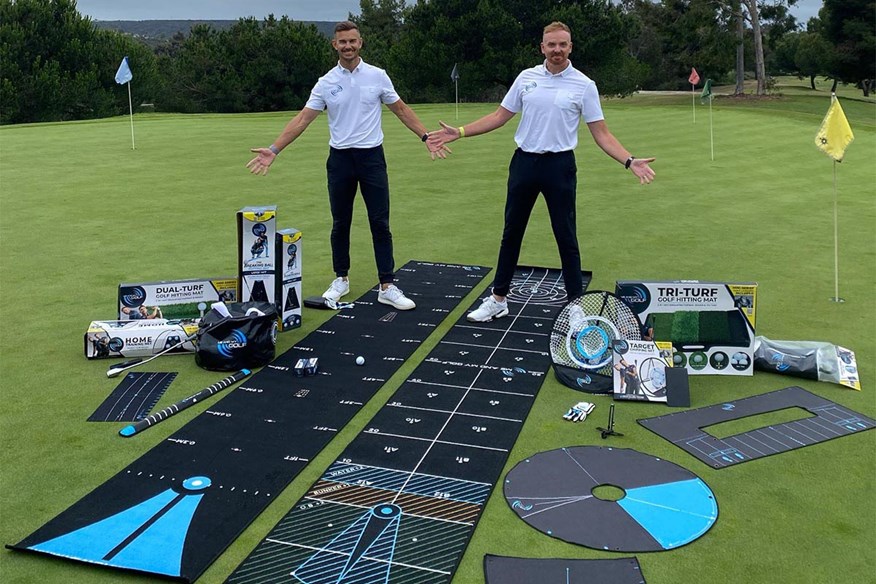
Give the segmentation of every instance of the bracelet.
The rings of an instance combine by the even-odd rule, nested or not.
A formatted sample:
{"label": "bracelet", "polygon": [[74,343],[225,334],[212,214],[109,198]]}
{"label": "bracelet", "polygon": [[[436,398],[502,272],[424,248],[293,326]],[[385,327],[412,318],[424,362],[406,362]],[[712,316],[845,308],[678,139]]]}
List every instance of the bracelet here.
{"label": "bracelet", "polygon": [[460,133],[460,138],[464,138],[465,137],[465,133],[464,126],[460,126],[458,129],[459,135]]}
{"label": "bracelet", "polygon": [[422,135],[421,140],[422,142],[426,142],[428,140],[429,136],[428,132],[427,132]]}
{"label": "bracelet", "polygon": [[635,158],[634,156],[631,156],[625,161],[624,166],[625,169],[629,169],[632,163]]}
{"label": "bracelet", "polygon": [[275,156],[279,154],[281,150],[273,144],[272,143],[269,147],[269,149]]}

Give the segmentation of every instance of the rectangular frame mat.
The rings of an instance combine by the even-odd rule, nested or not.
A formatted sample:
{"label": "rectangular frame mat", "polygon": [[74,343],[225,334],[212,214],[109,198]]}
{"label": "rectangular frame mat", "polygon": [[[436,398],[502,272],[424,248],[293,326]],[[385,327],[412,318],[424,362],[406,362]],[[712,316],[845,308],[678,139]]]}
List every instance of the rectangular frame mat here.
{"label": "rectangular frame mat", "polygon": [[549,339],[555,317],[566,301],[559,270],[518,267],[508,298],[510,315],[492,322],[470,323],[463,315],[339,457],[225,582],[229,584],[436,584],[450,582],[550,367]]}
{"label": "rectangular frame mat", "polygon": [[122,380],[111,393],[91,415],[87,421],[107,422],[139,421],[146,417],[159,400],[176,377],[177,372],[128,372]]}
{"label": "rectangular frame mat", "polygon": [[[417,305],[416,309],[403,312],[377,302],[376,287],[361,297],[352,309],[343,309],[274,361],[102,485],[17,544],[8,547],[192,582],[214,561],[378,391],[469,292],[479,285],[489,270],[482,267],[411,261],[397,271],[398,284]],[[304,357],[319,357],[319,370],[315,376],[295,377],[295,362]],[[354,365],[357,354],[367,359],[364,367]]]}
{"label": "rectangular frame mat", "polygon": [[[823,442],[876,427],[876,421],[797,386],[790,387],[726,403],[639,420],[639,424],[679,447],[709,466],[718,469]],[[792,407],[800,407],[811,413],[813,417],[767,426],[719,439],[701,429],[720,423]]]}

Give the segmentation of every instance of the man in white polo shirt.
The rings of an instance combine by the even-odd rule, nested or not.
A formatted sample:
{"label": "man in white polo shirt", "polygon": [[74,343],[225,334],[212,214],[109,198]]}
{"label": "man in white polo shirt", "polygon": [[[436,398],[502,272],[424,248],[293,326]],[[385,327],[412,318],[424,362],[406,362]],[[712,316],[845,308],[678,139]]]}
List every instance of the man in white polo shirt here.
{"label": "man in white polo shirt", "polygon": [[[378,301],[401,310],[413,309],[416,304],[394,285],[394,265],[392,237],[389,225],[389,186],[382,144],[381,105],[385,104],[406,126],[426,143],[427,137],[426,128],[411,109],[400,99],[385,71],[364,62],[359,55],[363,40],[355,23],[346,21],[336,24],[332,45],[338,53],[338,65],[317,81],[305,106],[287,125],[270,147],[251,149],[258,155],[246,165],[252,173],[265,175],[278,154],[298,137],[323,110],[328,111],[330,136],[330,152],[327,163],[329,198],[333,221],[331,236],[333,268],[337,277],[322,296],[335,302],[349,292],[350,236],[355,195],[359,186],[367,210],[380,286]],[[445,157],[444,145],[427,145],[432,157]]]}
{"label": "man in white polo shirt", "polygon": [[584,119],[596,144],[607,154],[629,169],[643,184],[650,183],[656,175],[649,165],[655,158],[634,158],[608,130],[605,123],[595,82],[573,67],[569,59],[572,48],[570,29],[564,23],[554,22],[544,28],[541,51],[545,58],[544,63],[520,73],[496,111],[472,123],[456,128],[441,122],[442,130],[431,133],[428,142],[433,149],[458,139],[483,134],[501,127],[520,111],[522,116],[514,138],[518,146],[510,163],[505,212],[505,223],[491,295],[485,298],[481,306],[466,317],[471,321],[484,322],[508,315],[507,299],[526,227],[539,192],[544,196],[560,257],[567,298],[571,300],[583,292],[580,255],[576,232],[576,201],[577,171],[574,154],[580,120]]}

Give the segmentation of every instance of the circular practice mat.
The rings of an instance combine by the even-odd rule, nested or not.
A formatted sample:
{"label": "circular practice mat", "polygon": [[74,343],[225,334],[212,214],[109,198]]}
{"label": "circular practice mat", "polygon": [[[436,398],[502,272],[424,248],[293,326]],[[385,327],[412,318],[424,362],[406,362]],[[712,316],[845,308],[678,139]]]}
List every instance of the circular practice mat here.
{"label": "circular practice mat", "polygon": [[634,450],[591,446],[565,448],[539,453],[517,464],[506,476],[503,493],[513,511],[528,524],[547,535],[595,549],[628,552],[662,551],[682,546],[704,535],[716,521],[718,513],[716,500],[710,488],[695,474],[675,464]]}

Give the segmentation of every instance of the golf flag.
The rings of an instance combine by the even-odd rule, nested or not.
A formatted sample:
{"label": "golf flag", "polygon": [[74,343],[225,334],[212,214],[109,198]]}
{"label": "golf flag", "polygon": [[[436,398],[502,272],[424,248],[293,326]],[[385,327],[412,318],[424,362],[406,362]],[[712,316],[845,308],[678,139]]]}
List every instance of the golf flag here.
{"label": "golf flag", "polygon": [[826,154],[838,162],[842,161],[846,148],[854,139],[854,135],[836,95],[832,95],[831,100],[832,102],[815,138],[815,145]]}
{"label": "golf flag", "polygon": [[133,77],[132,73],[128,64],[127,56],[125,56],[121,62],[119,67],[115,76],[115,81],[119,84],[123,84],[127,83],[131,81]]}
{"label": "golf flag", "polygon": [[457,64],[454,64],[454,66],[450,75],[451,80],[455,82],[456,81],[458,81],[460,77],[458,71]]}
{"label": "golf flag", "polygon": [[693,85],[697,85],[700,81],[700,77],[695,68],[691,68],[691,73],[689,77],[689,82]]}
{"label": "golf flag", "polygon": [[701,95],[701,100],[705,100],[707,99],[711,100],[712,96],[712,92],[711,88],[712,84],[712,79],[707,79],[704,84],[704,88]]}

